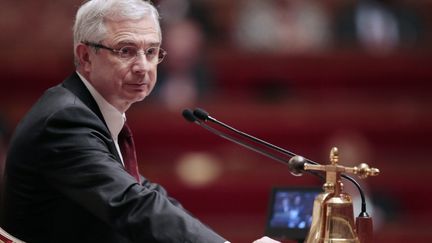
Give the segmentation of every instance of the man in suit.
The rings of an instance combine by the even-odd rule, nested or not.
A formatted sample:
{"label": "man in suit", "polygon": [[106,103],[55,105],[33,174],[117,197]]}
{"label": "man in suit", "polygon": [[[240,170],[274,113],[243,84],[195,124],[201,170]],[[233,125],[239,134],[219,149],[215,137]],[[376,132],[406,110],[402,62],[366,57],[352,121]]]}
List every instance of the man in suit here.
{"label": "man in suit", "polygon": [[[222,243],[227,241],[191,215],[159,185],[155,184],[138,174],[135,155],[124,147],[121,137],[125,130],[126,112],[133,103],[143,100],[152,90],[156,81],[156,68],[166,54],[161,46],[161,35],[158,12],[149,2],[140,0],[91,0],[82,5],[77,12],[74,28],[74,52],[77,70],[62,83],[47,90],[18,125],[11,141],[6,163],[5,204],[2,227],[11,234],[27,242],[61,243],[74,242],[128,243],[135,242],[175,242]],[[271,240],[262,238],[256,242]]]}

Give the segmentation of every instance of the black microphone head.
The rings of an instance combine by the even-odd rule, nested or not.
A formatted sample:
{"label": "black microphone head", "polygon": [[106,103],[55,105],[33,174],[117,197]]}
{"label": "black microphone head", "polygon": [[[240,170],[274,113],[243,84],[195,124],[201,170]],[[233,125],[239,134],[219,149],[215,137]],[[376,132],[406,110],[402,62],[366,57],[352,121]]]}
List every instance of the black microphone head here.
{"label": "black microphone head", "polygon": [[202,120],[205,121],[209,119],[209,112],[208,114],[205,110],[198,108],[196,108],[193,112],[193,113],[197,118]]}
{"label": "black microphone head", "polygon": [[190,109],[187,109],[183,110],[182,114],[185,119],[190,122],[194,122],[198,120],[197,119],[193,113]]}
{"label": "black microphone head", "polygon": [[288,166],[290,171],[292,175],[297,176],[301,176],[304,171],[304,166],[306,162],[305,158],[297,155],[297,156],[292,157],[289,161]]}

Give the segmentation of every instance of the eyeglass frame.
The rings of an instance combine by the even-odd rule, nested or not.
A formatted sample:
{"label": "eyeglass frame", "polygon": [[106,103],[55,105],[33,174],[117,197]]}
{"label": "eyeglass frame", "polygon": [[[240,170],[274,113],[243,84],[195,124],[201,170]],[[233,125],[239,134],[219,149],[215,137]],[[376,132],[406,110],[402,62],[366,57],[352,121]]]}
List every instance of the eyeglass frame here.
{"label": "eyeglass frame", "polygon": [[[110,51],[115,54],[120,58],[124,60],[131,60],[137,57],[138,57],[138,53],[141,53],[138,48],[132,45],[126,45],[122,47],[117,49],[109,47],[99,43],[97,43],[86,41],[81,42],[85,45],[95,48],[105,49]],[[159,47],[155,47],[153,46],[151,47],[146,48],[148,49],[143,50],[143,54],[146,56],[146,60],[150,60],[147,58],[148,52],[148,50],[154,48],[159,50],[157,58],[157,62],[153,64],[160,64],[168,53],[163,49]],[[137,51],[135,57],[121,57],[121,50],[126,47],[131,47],[136,48]],[[149,61],[149,62],[153,63],[150,61]]]}

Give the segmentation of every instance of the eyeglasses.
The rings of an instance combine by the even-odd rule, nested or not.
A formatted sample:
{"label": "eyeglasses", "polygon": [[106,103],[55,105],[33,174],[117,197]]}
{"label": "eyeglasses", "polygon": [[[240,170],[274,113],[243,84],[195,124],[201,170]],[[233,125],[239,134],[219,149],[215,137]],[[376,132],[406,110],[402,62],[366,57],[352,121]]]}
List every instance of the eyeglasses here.
{"label": "eyeglasses", "polygon": [[108,50],[118,55],[121,59],[128,60],[128,61],[133,59],[137,57],[139,53],[143,53],[145,56],[148,62],[155,64],[158,64],[162,62],[167,53],[166,51],[159,47],[150,47],[142,51],[138,48],[134,46],[124,46],[120,48],[116,49],[105,46],[101,44],[89,42],[83,42],[83,44],[96,48],[99,48]]}

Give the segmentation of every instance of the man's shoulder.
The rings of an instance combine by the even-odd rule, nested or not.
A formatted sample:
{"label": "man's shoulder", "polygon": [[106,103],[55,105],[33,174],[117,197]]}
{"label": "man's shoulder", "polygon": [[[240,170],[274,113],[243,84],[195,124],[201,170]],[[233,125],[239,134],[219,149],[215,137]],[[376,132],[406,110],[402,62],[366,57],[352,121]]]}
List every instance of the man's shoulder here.
{"label": "man's shoulder", "polygon": [[73,92],[65,86],[65,82],[63,82],[46,90],[38,100],[33,105],[22,119],[18,127],[16,128],[25,127],[34,129],[34,127],[42,127],[49,120],[53,118],[58,118],[70,116],[74,117],[70,119],[79,119],[80,116],[90,116],[95,118],[97,114]]}
{"label": "man's shoulder", "polygon": [[37,110],[41,109],[49,113],[69,107],[80,107],[85,109],[90,108],[91,104],[91,99],[86,98],[89,96],[88,91],[76,73],[73,73],[62,82],[54,86],[47,89],[31,108],[33,110]]}
{"label": "man's shoulder", "polygon": [[[30,111],[35,111],[40,114],[44,113],[49,114],[57,111],[62,110],[68,107],[77,107],[86,108],[86,105],[73,93],[69,90],[64,87],[62,83],[58,85],[47,89],[34,105],[32,107]],[[41,111],[45,111],[41,113]]]}

